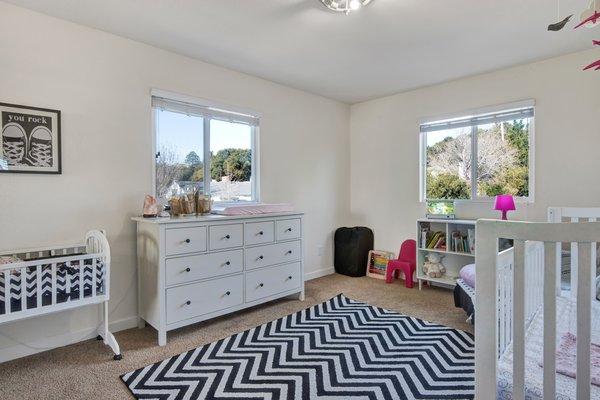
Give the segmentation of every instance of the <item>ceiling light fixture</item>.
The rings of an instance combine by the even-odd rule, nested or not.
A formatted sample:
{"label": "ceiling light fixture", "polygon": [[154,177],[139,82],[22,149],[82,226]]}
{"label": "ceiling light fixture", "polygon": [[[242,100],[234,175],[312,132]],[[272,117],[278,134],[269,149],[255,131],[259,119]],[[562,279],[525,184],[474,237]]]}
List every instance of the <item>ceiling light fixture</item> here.
{"label": "ceiling light fixture", "polygon": [[351,12],[358,10],[364,6],[368,5],[372,0],[320,0],[321,3],[331,10],[337,12],[343,13],[347,15]]}

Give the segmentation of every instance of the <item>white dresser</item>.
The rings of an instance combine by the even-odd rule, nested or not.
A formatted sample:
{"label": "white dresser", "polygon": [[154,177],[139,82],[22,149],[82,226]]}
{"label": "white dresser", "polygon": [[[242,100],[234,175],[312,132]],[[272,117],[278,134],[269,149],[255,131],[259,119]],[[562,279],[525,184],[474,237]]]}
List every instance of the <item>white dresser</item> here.
{"label": "white dresser", "polygon": [[157,219],[133,218],[137,223],[138,291],[138,315],[140,328],[147,322],[158,331],[158,343],[163,347],[166,343],[166,335],[168,331],[289,295],[297,295],[299,299],[304,300],[303,238],[302,227],[303,213],[282,213],[237,217],[212,215],[203,217],[188,217]]}

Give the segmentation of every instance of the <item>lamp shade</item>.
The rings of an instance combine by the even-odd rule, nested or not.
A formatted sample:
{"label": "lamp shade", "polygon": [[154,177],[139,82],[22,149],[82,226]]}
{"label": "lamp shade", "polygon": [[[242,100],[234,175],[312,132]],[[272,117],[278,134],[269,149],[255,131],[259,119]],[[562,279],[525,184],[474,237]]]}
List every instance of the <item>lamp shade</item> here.
{"label": "lamp shade", "polygon": [[512,195],[498,195],[495,199],[495,204],[494,209],[502,212],[502,219],[507,219],[507,211],[511,211],[516,209],[513,197]]}

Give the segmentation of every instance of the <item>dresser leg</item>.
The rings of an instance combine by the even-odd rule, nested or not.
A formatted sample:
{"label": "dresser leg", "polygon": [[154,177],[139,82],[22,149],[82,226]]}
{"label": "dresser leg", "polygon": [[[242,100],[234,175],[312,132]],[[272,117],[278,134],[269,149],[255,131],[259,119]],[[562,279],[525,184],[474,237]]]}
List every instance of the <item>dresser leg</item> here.
{"label": "dresser leg", "polygon": [[159,346],[166,346],[167,342],[167,332],[163,330],[159,330],[158,333],[158,342]]}
{"label": "dresser leg", "polygon": [[298,295],[298,300],[303,301],[305,300],[305,292],[303,289]]}
{"label": "dresser leg", "polygon": [[137,325],[139,329],[141,329],[145,328],[146,324],[146,322],[140,317],[138,317],[138,323]]}

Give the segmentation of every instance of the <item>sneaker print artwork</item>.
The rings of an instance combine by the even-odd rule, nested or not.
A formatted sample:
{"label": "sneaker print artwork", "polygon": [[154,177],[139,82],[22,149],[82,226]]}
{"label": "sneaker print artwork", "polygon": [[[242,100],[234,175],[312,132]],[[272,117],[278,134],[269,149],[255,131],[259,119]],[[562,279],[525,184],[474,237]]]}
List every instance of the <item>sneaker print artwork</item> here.
{"label": "sneaker print artwork", "polygon": [[0,103],[0,172],[56,173],[61,174],[60,133],[60,111],[54,110]]}

